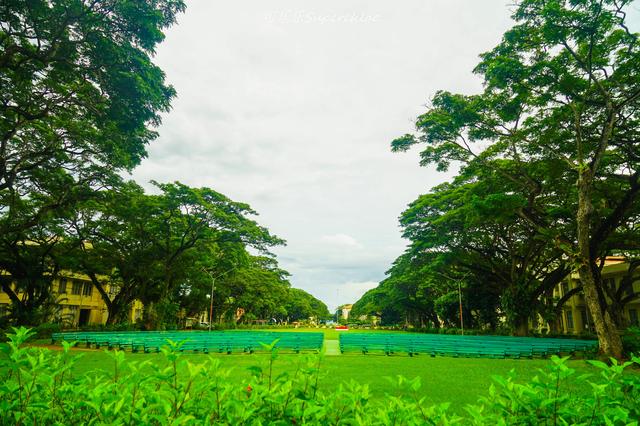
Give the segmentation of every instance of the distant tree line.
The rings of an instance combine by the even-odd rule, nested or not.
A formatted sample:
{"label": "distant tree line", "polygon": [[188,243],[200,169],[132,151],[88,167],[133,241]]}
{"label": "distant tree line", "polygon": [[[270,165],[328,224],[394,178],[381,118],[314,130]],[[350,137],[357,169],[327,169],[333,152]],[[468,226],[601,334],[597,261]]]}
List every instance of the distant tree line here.
{"label": "distant tree line", "polygon": [[436,165],[441,172],[452,166],[460,169],[452,181],[435,187],[412,203],[399,219],[410,245],[389,271],[386,279],[354,305],[354,313],[381,313],[383,321],[458,326],[458,283],[463,291],[463,319],[468,326],[495,328],[501,317],[515,334],[526,335],[529,321],[539,314],[553,325],[566,298],[553,299],[552,290],[570,271],[578,272],[581,286],[571,292],[583,291],[603,353],[620,357],[623,351],[618,329],[625,325],[621,314],[624,304],[640,295],[627,295],[633,280],[629,274],[620,290],[606,286],[600,274],[606,255],[626,255],[635,271],[640,239],[640,45],[637,33],[632,32],[626,15],[632,2],[623,0],[520,0],[514,8],[514,25],[494,49],[483,54],[474,72],[483,79],[484,88],[480,94],[468,95],[439,91],[434,95],[426,112],[416,119],[416,132],[393,140],[393,151],[405,151],[417,145],[422,146],[421,165]]}
{"label": "distant tree line", "polygon": [[[147,145],[156,139],[162,113],[168,112],[176,91],[166,83],[163,71],[151,62],[156,47],[164,38],[164,31],[186,7],[181,0],[135,1],[94,1],[4,1],[0,7],[0,270],[0,289],[11,297],[10,321],[17,324],[38,324],[46,320],[58,300],[51,287],[52,281],[65,271],[81,272],[89,276],[108,308],[108,323],[122,322],[133,299],[144,302],[144,323],[151,329],[176,320],[179,310],[191,316],[208,309],[211,283],[217,277],[213,298],[215,318],[221,321],[234,317],[237,308],[245,309],[244,318],[296,319],[329,315],[326,306],[301,290],[290,288],[286,272],[279,268],[268,248],[285,243],[252,220],[255,212],[246,204],[236,202],[210,188],[192,188],[180,183],[154,183],[153,195],[121,177],[145,159]],[[114,297],[105,291],[106,284],[114,284],[119,288]]]}

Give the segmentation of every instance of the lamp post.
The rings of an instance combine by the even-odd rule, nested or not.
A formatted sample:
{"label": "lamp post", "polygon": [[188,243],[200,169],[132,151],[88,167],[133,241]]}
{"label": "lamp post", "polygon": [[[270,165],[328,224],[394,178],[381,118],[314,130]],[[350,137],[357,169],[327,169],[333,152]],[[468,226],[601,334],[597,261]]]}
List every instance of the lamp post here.
{"label": "lamp post", "polygon": [[467,273],[462,277],[458,279],[453,278],[448,275],[443,273],[437,272],[440,275],[448,279],[453,281],[457,281],[458,286],[459,302],[459,316],[461,328],[461,334],[464,335],[464,326],[463,317],[462,302],[461,283],[466,277],[470,275],[470,272]]}
{"label": "lamp post", "polygon": [[212,277],[211,290],[210,299],[210,303],[209,322],[208,327],[210,333],[212,329],[212,322],[213,302],[213,296],[215,285],[215,279],[216,278]]}
{"label": "lamp post", "polygon": [[209,320],[209,324],[208,328],[210,333],[212,330],[212,325],[213,303],[213,297],[215,286],[215,280],[228,273],[232,271],[237,267],[234,265],[229,269],[215,276],[213,275],[211,271],[205,271],[209,273],[210,276],[212,281],[211,284],[210,303]]}
{"label": "lamp post", "polygon": [[462,303],[461,286],[461,282],[462,281],[458,280],[459,300],[459,309],[460,317],[461,329],[461,333],[464,337],[464,327],[463,318]]}

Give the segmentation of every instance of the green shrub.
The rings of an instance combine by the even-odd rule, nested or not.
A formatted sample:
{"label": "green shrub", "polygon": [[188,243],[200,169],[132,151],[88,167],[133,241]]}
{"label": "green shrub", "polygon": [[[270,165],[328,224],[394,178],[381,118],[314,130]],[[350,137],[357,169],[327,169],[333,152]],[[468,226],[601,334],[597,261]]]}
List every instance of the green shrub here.
{"label": "green shrub", "polygon": [[61,331],[61,325],[56,323],[44,323],[35,327],[34,331],[35,333],[34,338],[39,339],[50,339],[52,334],[52,333],[56,333]]}
{"label": "green shrub", "polygon": [[373,425],[449,425],[454,424],[495,425],[580,424],[637,425],[640,418],[640,375],[624,371],[634,363],[640,366],[640,357],[624,364],[591,361],[600,374],[572,377],[581,385],[592,390],[590,397],[577,396],[567,390],[566,381],[576,373],[566,365],[567,358],[553,357],[549,367],[528,383],[518,383],[515,374],[505,378],[496,377],[487,397],[481,398],[476,405],[466,407],[465,418],[451,413],[448,404],[427,406],[420,392],[420,378],[410,380],[400,377],[392,380],[394,392],[383,402],[370,402],[368,386],[351,381],[328,393],[318,392],[322,356],[304,358],[294,373],[273,374],[273,367],[278,357],[277,348],[270,346],[271,355],[266,365],[251,367],[252,379],[240,387],[229,381],[231,370],[221,368],[218,358],[210,357],[202,365],[188,362],[180,351],[182,343],[170,342],[162,350],[167,366],[150,365],[150,361],[128,362],[124,351],[109,352],[114,366],[113,374],[100,370],[79,376],[74,375],[74,366],[81,355],[74,354],[69,343],[63,341],[63,351],[55,351],[23,345],[34,333],[22,327],[9,336],[9,344],[2,347],[8,353],[0,358],[0,425],[45,424],[118,424],[185,425],[189,424],[258,425],[272,424]]}
{"label": "green shrub", "polygon": [[640,355],[640,328],[636,327],[629,327],[623,336],[623,345],[625,353],[630,356],[631,354]]}

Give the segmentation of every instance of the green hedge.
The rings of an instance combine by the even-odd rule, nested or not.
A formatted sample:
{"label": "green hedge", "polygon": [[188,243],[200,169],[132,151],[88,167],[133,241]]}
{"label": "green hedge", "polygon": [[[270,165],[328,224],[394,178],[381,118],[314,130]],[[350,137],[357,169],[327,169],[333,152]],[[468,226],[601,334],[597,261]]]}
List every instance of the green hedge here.
{"label": "green hedge", "polygon": [[[99,424],[203,425],[216,424],[233,425],[298,424],[345,425],[447,425],[452,424],[499,425],[578,424],[637,425],[640,418],[640,376],[637,372],[627,373],[624,369],[640,366],[640,357],[624,364],[590,361],[600,374],[575,377],[575,371],[566,365],[566,358],[552,358],[548,368],[528,383],[519,383],[516,377],[496,377],[487,397],[481,398],[476,405],[466,407],[466,414],[460,417],[449,410],[449,404],[428,406],[419,395],[420,382],[399,377],[394,381],[397,396],[391,396],[382,402],[369,401],[368,386],[354,382],[345,383],[330,393],[317,392],[322,357],[310,357],[307,364],[292,374],[272,375],[272,368],[278,357],[277,350],[272,348],[269,364],[264,368],[252,366],[253,379],[247,385],[237,386],[229,380],[231,372],[221,368],[218,358],[210,357],[204,364],[192,364],[181,355],[179,342],[162,349],[168,367],[149,369],[149,361],[129,362],[121,351],[110,352],[115,368],[112,374],[100,370],[78,376],[73,373],[78,356],[65,341],[63,351],[52,351],[23,345],[34,332],[21,328],[8,336],[11,342],[3,347],[8,354],[0,357],[0,425]],[[590,397],[582,397],[566,391],[565,381],[570,377],[592,391]]]}

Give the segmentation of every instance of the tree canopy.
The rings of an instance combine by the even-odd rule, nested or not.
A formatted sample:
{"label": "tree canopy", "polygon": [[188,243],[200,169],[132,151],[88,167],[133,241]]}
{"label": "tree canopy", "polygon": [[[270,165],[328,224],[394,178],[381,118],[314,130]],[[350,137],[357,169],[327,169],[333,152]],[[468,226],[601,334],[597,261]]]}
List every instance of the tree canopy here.
{"label": "tree canopy", "polygon": [[[34,309],[50,296],[49,282],[59,268],[61,259],[51,249],[61,246],[67,234],[64,225],[76,204],[96,197],[100,190],[118,185],[118,171],[132,169],[146,154],[146,145],[158,136],[154,129],[160,122],[160,113],[167,111],[175,94],[173,88],[165,83],[164,74],[151,60],[155,47],[164,37],[163,31],[175,21],[176,15],[184,9],[182,1],[114,1],[86,2],[75,0],[11,1],[0,4],[0,178],[0,267],[18,281],[18,288],[29,296],[24,300],[17,300],[8,279],[2,279],[2,289],[9,294],[23,322],[29,315],[35,323]],[[39,267],[26,259],[25,254],[40,251]]]}
{"label": "tree canopy", "polygon": [[[639,156],[640,50],[638,35],[630,30],[626,12],[631,2],[612,0],[523,0],[516,5],[513,17],[515,23],[494,49],[483,54],[474,72],[484,80],[484,89],[479,94],[458,94],[445,91],[436,92],[426,112],[416,120],[416,132],[392,141],[393,151],[404,151],[421,144],[421,165],[435,164],[440,171],[454,165],[460,168],[460,176],[469,183],[499,181],[479,204],[492,205],[497,217],[506,209],[512,212],[511,229],[495,230],[502,239],[517,229],[525,248],[543,244],[551,255],[578,272],[603,352],[620,358],[622,351],[613,309],[605,296],[600,271],[605,256],[616,251],[637,249],[637,217],[640,170]],[[431,225],[453,220],[461,208],[448,206],[446,212],[433,209],[434,215],[423,221]],[[438,237],[425,235],[427,241]],[[519,291],[527,286],[516,284]]]}

